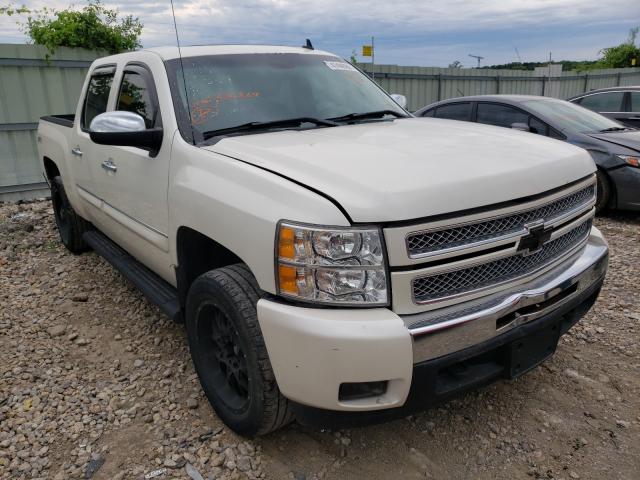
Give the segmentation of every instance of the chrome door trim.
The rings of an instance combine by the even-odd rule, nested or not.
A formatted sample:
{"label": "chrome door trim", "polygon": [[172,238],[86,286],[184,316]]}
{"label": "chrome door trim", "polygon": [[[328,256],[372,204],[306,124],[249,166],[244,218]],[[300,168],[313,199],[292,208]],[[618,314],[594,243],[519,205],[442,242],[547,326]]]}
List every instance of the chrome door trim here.
{"label": "chrome door trim", "polygon": [[155,246],[165,252],[169,252],[169,240],[168,235],[151,226],[136,219],[128,215],[80,186],[76,184],[77,189],[80,196],[94,207],[101,211],[117,223]]}

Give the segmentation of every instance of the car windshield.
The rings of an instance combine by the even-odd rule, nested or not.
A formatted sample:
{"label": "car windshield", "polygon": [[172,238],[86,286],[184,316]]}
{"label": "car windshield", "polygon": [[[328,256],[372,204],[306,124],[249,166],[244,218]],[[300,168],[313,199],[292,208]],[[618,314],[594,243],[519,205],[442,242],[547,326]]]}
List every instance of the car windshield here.
{"label": "car windshield", "polygon": [[[256,53],[201,56],[183,58],[184,80],[182,76],[180,59],[166,61],[173,98],[182,134],[187,139],[191,139],[190,124],[196,141],[204,139],[204,134],[257,122],[270,122],[297,118],[326,119],[341,117],[350,114],[389,110],[405,117],[405,112],[372,81],[351,65],[338,57],[315,54],[285,53]],[[316,123],[308,125],[314,127],[323,126]],[[246,134],[255,130],[242,130]],[[289,128],[297,127],[293,123]]]}
{"label": "car windshield", "polygon": [[600,132],[606,130],[624,129],[623,125],[599,114],[569,102],[552,101],[544,100],[529,100],[522,103],[532,112],[542,116],[559,129],[581,132]]}

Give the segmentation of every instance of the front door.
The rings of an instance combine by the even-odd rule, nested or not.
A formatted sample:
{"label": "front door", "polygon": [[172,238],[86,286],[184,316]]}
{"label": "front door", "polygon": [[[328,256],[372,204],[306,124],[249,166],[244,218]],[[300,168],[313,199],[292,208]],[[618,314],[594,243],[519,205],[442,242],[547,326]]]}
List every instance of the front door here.
{"label": "front door", "polygon": [[640,91],[631,91],[626,93],[626,106],[625,111],[621,113],[617,120],[626,125],[635,128],[640,129]]}
{"label": "front door", "polygon": [[[164,260],[169,250],[168,233],[168,213],[167,200],[170,151],[170,141],[165,140],[159,152],[152,152],[142,148],[133,147],[94,145],[95,156],[93,170],[99,195],[103,202],[103,213],[110,220],[103,228],[110,237],[139,259],[144,259],[146,263],[166,269],[168,264]],[[147,128],[162,127],[162,121],[155,87],[151,74],[147,68],[140,64],[125,66],[116,94],[114,110],[127,111],[136,113],[143,117]]]}

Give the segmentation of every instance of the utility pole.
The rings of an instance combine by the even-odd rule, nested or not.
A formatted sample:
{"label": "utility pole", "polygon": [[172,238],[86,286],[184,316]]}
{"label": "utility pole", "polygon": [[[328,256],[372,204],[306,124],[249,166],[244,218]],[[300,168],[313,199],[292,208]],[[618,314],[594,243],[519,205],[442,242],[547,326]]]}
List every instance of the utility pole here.
{"label": "utility pole", "polygon": [[375,80],[375,53],[374,38],[372,35],[371,39],[372,61],[372,80]]}
{"label": "utility pole", "polygon": [[478,59],[477,60],[477,68],[480,68],[480,61],[485,58],[484,57],[476,55],[470,54],[467,56]]}

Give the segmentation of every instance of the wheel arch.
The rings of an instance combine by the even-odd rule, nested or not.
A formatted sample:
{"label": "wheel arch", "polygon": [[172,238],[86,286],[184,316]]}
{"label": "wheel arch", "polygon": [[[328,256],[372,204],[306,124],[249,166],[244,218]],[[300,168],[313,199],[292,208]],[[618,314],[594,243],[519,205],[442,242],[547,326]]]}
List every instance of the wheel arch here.
{"label": "wheel arch", "polygon": [[607,183],[610,190],[610,195],[605,208],[611,208],[615,209],[617,206],[618,200],[617,202],[618,195],[617,188],[615,183],[605,168],[597,166],[597,170],[602,173]]}
{"label": "wheel arch", "polygon": [[60,170],[56,163],[52,159],[47,156],[44,156],[43,159],[44,171],[47,179],[50,184],[54,177],[60,175]]}
{"label": "wheel arch", "polygon": [[245,263],[239,256],[215,240],[189,227],[182,226],[177,229],[176,246],[177,259],[176,274],[177,289],[181,307],[184,311],[188,292],[195,279],[205,272],[237,263]]}

